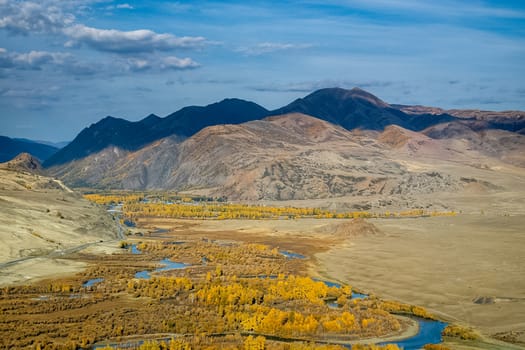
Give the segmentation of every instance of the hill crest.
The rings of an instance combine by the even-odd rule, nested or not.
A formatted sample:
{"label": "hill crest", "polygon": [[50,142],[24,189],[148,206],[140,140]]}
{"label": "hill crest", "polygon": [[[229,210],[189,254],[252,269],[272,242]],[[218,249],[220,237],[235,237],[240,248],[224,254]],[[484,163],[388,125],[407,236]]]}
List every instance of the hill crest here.
{"label": "hill crest", "polygon": [[37,174],[42,174],[43,169],[41,164],[39,160],[28,153],[21,153],[8,162],[2,163],[0,165],[3,168],[11,170],[26,172]]}

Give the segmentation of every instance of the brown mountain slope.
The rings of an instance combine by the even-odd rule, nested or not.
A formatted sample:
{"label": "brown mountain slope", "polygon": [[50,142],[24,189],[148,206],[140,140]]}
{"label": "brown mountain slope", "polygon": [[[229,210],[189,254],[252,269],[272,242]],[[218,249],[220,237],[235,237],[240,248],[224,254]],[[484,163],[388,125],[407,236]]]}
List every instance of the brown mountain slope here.
{"label": "brown mountain slope", "polygon": [[4,163],[0,163],[0,168],[8,169],[17,171],[34,173],[35,174],[42,174],[43,169],[40,161],[28,153],[21,153],[9,161]]}
{"label": "brown mountain slope", "polygon": [[467,124],[460,122],[445,123],[431,127],[423,131],[423,134],[435,139],[451,142],[466,142],[465,148],[468,150],[473,150],[488,157],[496,158],[506,163],[521,167],[525,167],[525,135],[518,133],[498,129],[479,131],[475,131]]}
{"label": "brown mountain slope", "polygon": [[425,114],[437,116],[446,114],[458,118],[464,124],[477,131],[491,130],[496,129],[505,130],[522,134],[524,133],[525,125],[525,111],[500,111],[466,110],[457,109],[445,110],[440,108],[423,106],[391,105],[392,107],[410,115],[418,115]]}
{"label": "brown mountain slope", "polygon": [[[436,204],[432,196],[436,193],[456,193],[476,187],[476,191],[488,192],[499,187],[491,183],[499,177],[478,170],[501,167],[504,163],[496,157],[472,146],[478,134],[473,131],[472,138],[432,138],[425,134],[391,126],[382,132],[357,130],[349,131],[319,119],[296,113],[235,125],[223,125],[208,127],[180,144],[176,139],[166,138],[155,142],[135,152],[127,152],[111,147],[91,156],[64,166],[50,169],[69,184],[109,188],[191,190],[214,196],[225,196],[232,200],[292,200],[328,198],[351,196],[359,208],[379,207],[397,203],[404,207],[431,207]],[[464,176],[471,173],[464,169],[473,169],[472,175]]]}

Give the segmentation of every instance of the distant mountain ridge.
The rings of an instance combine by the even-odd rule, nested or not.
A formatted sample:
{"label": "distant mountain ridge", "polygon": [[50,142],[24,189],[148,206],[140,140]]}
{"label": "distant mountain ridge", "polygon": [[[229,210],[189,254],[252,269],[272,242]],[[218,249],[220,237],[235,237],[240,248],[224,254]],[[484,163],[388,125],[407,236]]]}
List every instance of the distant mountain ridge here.
{"label": "distant mountain ridge", "polygon": [[498,112],[494,111],[475,110],[469,109],[464,110],[458,109],[444,110],[440,108],[423,106],[392,105],[393,107],[402,111],[408,114],[413,114],[417,115],[422,113],[432,115],[447,114],[458,118],[463,121],[468,120],[470,126],[476,130],[491,129],[497,129],[520,133],[520,134],[525,135],[525,111],[515,111],[511,110]]}
{"label": "distant mountain ridge", "polygon": [[13,138],[14,140],[27,142],[32,143],[37,143],[47,145],[60,149],[64,147],[71,142],[69,141],[65,141],[55,142],[40,140],[33,140],[25,138]]}
{"label": "distant mountain ridge", "polygon": [[383,101],[377,97],[359,88],[348,90],[340,88],[328,88],[316,91],[303,98],[298,99],[286,106],[271,112],[272,116],[289,113],[304,113],[343,127],[348,130],[359,128],[369,130],[383,130],[390,125],[397,125],[410,130],[420,131],[429,126],[458,119],[446,114],[433,114],[423,113],[416,115],[409,115]]}
{"label": "distant mountain ridge", "polygon": [[39,143],[35,141],[28,140],[14,139],[4,136],[0,136],[0,163],[6,162],[12,159],[17,156],[21,153],[29,153],[40,160],[41,162],[46,160],[58,151],[59,149],[55,147],[45,144]]}
{"label": "distant mountain ridge", "polygon": [[185,107],[178,111],[162,118],[152,114],[137,122],[132,122],[122,119],[108,116],[80,132],[78,136],[69,144],[44,163],[45,167],[63,164],[76,159],[80,159],[91,154],[99,151],[111,145],[127,150],[136,150],[154,141],[173,135],[181,140],[194,134],[205,127],[220,124],[236,124],[263,118],[269,113],[266,109],[252,102],[239,99],[227,99],[203,107],[197,106]]}
{"label": "distant mountain ridge", "polygon": [[471,117],[467,112],[449,111],[431,107],[396,105],[387,103],[370,93],[361,89],[326,88],[316,91],[281,108],[271,111],[253,102],[232,98],[205,106],[188,106],[163,118],[152,114],[137,122],[133,122],[109,116],[86,128],[70,143],[48,159],[43,164],[46,168],[60,165],[89,156],[111,146],[127,151],[136,151],[149,144],[169,136],[173,140],[180,142],[209,126],[228,124],[239,124],[255,120],[260,120],[268,116],[296,113],[309,115],[342,127],[348,130],[359,129],[381,131],[391,125],[397,125],[409,130],[419,131],[444,123],[461,123],[477,131],[488,129],[500,129],[523,133],[525,129],[525,115],[510,118],[505,114],[482,114],[473,110]]}

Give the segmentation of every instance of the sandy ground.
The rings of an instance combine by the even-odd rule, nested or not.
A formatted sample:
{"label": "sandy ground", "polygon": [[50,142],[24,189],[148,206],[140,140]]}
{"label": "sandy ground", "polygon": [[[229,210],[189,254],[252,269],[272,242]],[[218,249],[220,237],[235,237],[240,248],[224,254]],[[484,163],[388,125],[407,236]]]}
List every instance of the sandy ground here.
{"label": "sandy ground", "polygon": [[64,258],[80,251],[87,253],[100,255],[122,253],[122,249],[119,248],[118,240],[110,240],[103,242],[98,242],[88,245],[81,245],[78,249],[74,248],[61,252],[57,252],[46,256],[36,257],[30,257],[17,261],[0,264],[0,287],[12,285],[22,285],[36,282],[40,280],[59,278],[75,274],[84,270],[88,264],[78,260],[69,259]]}
{"label": "sandy ground", "polygon": [[[525,332],[525,253],[523,249],[525,245],[525,216],[503,217],[499,216],[464,215],[456,217],[409,219],[386,219],[370,220],[386,235],[382,236],[358,236],[326,252],[317,254],[321,274],[346,282],[363,290],[380,296],[426,307],[449,320],[473,326],[488,335],[511,331]],[[487,296],[488,304],[475,304],[474,299]],[[523,335],[518,339],[524,342]]]}
{"label": "sandy ground", "polygon": [[342,220],[326,219],[275,220],[198,220],[188,220],[157,218],[139,219],[139,225],[169,229],[171,234],[178,235],[182,238],[186,236],[226,240],[235,240],[267,244],[309,256],[321,251],[325,251],[341,240],[334,235],[333,226],[335,222],[342,222]]}
{"label": "sandy ground", "polygon": [[11,285],[18,285],[30,283],[39,280],[47,278],[59,278],[74,274],[83,270],[86,266],[86,264],[82,262],[65,259],[36,258],[21,262],[11,266],[0,269],[0,287]]}

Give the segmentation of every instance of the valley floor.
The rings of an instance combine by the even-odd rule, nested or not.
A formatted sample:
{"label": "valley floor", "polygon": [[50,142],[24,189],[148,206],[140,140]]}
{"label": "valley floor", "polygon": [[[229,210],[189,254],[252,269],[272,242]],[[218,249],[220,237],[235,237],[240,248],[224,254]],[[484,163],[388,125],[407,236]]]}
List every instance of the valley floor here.
{"label": "valley floor", "polygon": [[[445,321],[474,328],[483,335],[482,340],[464,342],[455,338],[445,338],[445,345],[455,349],[525,349],[525,280],[521,277],[525,267],[523,256],[525,217],[472,214],[464,214],[456,217],[408,218],[362,220],[314,219],[286,220],[187,220],[152,218],[140,218],[133,233],[142,233],[135,240],[187,239],[204,241],[213,240],[261,243],[284,250],[290,250],[310,257],[307,261],[311,275],[350,284],[355,289],[385,298],[425,307]],[[27,262],[5,268],[3,274],[11,271],[13,275],[43,277],[40,273],[48,271],[48,277],[58,277],[51,264],[60,264],[61,260],[52,259],[48,262],[35,259],[32,263]],[[80,254],[65,259],[67,263],[64,273],[72,274],[85,270]],[[88,248],[83,254],[104,259],[114,252],[114,247],[102,245]],[[1,278],[4,285],[24,281]],[[169,232],[154,232],[160,228]]]}

